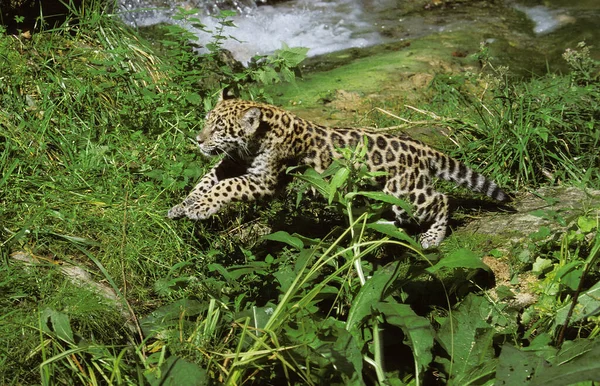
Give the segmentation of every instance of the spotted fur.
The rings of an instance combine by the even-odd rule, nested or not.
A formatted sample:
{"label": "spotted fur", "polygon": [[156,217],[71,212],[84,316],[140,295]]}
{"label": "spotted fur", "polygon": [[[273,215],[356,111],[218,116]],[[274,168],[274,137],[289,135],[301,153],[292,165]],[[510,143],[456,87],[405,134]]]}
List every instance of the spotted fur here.
{"label": "spotted fur", "polygon": [[[250,201],[274,194],[287,167],[297,165],[307,165],[319,172],[324,171],[340,153],[335,148],[346,147],[356,147],[366,136],[367,144],[366,164],[370,171],[384,171],[388,174],[378,180],[383,191],[409,201],[414,207],[413,217],[421,224],[429,226],[419,240],[424,248],[437,246],[445,237],[448,220],[448,198],[433,189],[433,178],[441,178],[485,194],[499,201],[507,201],[508,197],[496,184],[459,162],[418,141],[405,136],[400,137],[358,128],[330,128],[310,122],[274,106],[237,99],[222,98],[214,109],[208,113],[204,129],[196,138],[201,152],[210,157],[225,153],[225,157],[201,179],[185,200],[171,209],[167,215],[171,218],[187,217],[196,220],[205,219],[216,213],[231,201]],[[406,223],[409,219],[403,209],[393,206],[398,224]]]}

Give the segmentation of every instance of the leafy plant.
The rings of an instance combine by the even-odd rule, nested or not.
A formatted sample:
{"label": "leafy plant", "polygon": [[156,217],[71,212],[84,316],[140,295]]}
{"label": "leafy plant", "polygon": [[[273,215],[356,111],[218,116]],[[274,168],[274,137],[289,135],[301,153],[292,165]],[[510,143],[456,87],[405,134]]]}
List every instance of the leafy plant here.
{"label": "leafy plant", "polygon": [[[580,184],[595,184],[598,179],[599,167],[598,158],[593,150],[599,145],[600,131],[597,124],[600,101],[600,83],[598,77],[593,75],[597,72],[598,63],[591,59],[585,45],[580,45],[580,51],[569,50],[563,55],[572,68],[571,77],[549,75],[521,83],[515,83],[510,77],[506,68],[494,66],[488,62],[484,54],[480,58],[491,72],[487,77],[479,78],[473,83],[484,83],[493,91],[477,97],[462,91],[467,87],[455,79],[448,85],[436,83],[436,87],[441,93],[435,99],[449,98],[473,111],[474,120],[459,123],[453,135],[462,146],[453,150],[454,154],[470,163],[480,166],[482,172],[491,176],[503,186],[511,186],[518,189],[524,186],[538,186],[543,183],[559,183],[570,181]],[[439,77],[436,82],[448,82],[444,77]]]}

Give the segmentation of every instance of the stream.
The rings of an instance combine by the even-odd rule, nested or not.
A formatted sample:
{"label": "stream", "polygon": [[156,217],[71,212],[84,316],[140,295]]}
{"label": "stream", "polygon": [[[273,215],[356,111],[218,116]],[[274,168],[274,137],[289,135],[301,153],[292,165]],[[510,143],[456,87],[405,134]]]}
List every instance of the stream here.
{"label": "stream", "polygon": [[[280,48],[284,45],[309,47],[309,56],[321,55],[350,48],[363,48],[385,43],[397,42],[438,33],[453,31],[477,32],[478,37],[485,29],[486,43],[493,45],[502,40],[508,47],[523,46],[518,55],[526,55],[528,48],[543,53],[549,62],[555,61],[566,48],[573,47],[580,41],[584,40],[591,45],[600,40],[600,1],[594,0],[569,1],[565,0],[469,1],[443,2],[439,0],[427,1],[401,0],[297,0],[279,1],[255,0],[179,1],[149,0],[120,0],[121,15],[128,24],[138,27],[144,27],[162,23],[179,23],[172,18],[179,6],[185,9],[199,9],[202,22],[211,31],[217,27],[214,16],[222,9],[234,10],[237,14],[232,18],[237,28],[227,28],[224,33],[235,38],[227,40],[224,45],[238,61],[246,64],[253,56],[268,54]],[[182,24],[199,37],[200,45],[210,42],[210,34],[188,25]],[[597,46],[591,53],[596,58],[600,57]],[[505,49],[499,45],[500,52]]]}

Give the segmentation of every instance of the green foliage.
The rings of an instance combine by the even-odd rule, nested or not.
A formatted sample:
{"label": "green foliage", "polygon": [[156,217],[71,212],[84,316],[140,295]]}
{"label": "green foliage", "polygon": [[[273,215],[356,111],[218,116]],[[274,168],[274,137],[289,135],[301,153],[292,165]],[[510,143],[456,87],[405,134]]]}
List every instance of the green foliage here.
{"label": "green foliage", "polygon": [[[243,210],[237,223],[223,232],[226,216],[204,222],[167,221],[165,212],[209,166],[198,157],[187,137],[200,128],[202,117],[223,85],[237,87],[245,96],[266,98],[264,84],[292,80],[306,49],[285,47],[269,56],[254,58],[247,68],[225,63],[222,47],[231,14],[221,13],[205,54],[198,55],[195,36],[178,26],[165,26],[158,51],[110,15],[88,8],[75,31],[66,26],[25,38],[0,35],[0,250],[1,334],[0,377],[1,384],[352,384],[487,384],[518,381],[534,384],[597,379],[599,319],[598,220],[591,212],[570,220],[555,212],[538,213],[567,230],[558,233],[550,227],[536,229],[525,243],[510,251],[514,282],[525,269],[535,276],[529,288],[538,301],[519,307],[512,304],[519,293],[507,285],[493,293],[477,278],[489,269],[480,259],[487,250],[475,252],[458,242],[442,255],[434,251],[425,256],[411,236],[396,226],[379,221],[391,204],[411,211],[404,201],[369,189],[377,175],[364,168],[365,147],[341,150],[343,157],[323,173],[294,169],[299,185],[295,210],[276,200],[271,209],[259,209],[259,217],[276,218],[270,211],[282,211],[288,224],[301,216],[311,220],[320,201],[306,198],[305,187],[321,194],[324,211],[337,221],[316,237],[309,227],[288,231],[277,223],[251,246],[231,229],[245,227]],[[501,138],[516,120],[523,123],[514,135],[524,141],[511,153],[493,158],[483,150],[507,149],[478,137],[468,156],[483,155],[497,177],[506,168],[517,174],[516,185],[542,182],[543,169],[567,180],[592,181],[597,165],[590,155],[577,154],[597,142],[597,76],[584,47],[565,56],[574,70],[568,81],[563,77],[535,80],[525,85],[498,84],[497,98],[477,100],[474,118],[464,118],[471,129],[478,123]],[[63,261],[85,268],[93,282],[109,283],[111,299],[84,283],[65,277]],[[468,100],[457,90],[469,86],[465,78],[438,83],[440,100],[454,107]],[[533,156],[542,146],[569,155],[574,168],[587,162],[586,174],[558,171],[558,155]],[[177,19],[205,30],[194,10],[179,10]],[[18,250],[33,258],[29,265],[14,260]],[[495,248],[489,254],[500,260],[505,253]],[[567,85],[563,96],[549,90]],[[511,169],[513,159],[527,171]]]}
{"label": "green foliage", "polygon": [[[564,56],[572,70],[570,76],[548,75],[525,82],[514,82],[504,67],[493,67],[483,52],[479,58],[491,72],[487,77],[472,79],[461,77],[437,77],[433,85],[438,92],[433,104],[447,103],[451,106],[459,105],[469,110],[468,118],[452,124],[456,129],[454,136],[461,144],[460,148],[454,150],[454,154],[471,164],[480,166],[480,171],[492,177],[503,186],[508,186],[518,189],[524,186],[538,186],[543,183],[561,183],[568,182],[598,187],[600,165],[596,150],[600,144],[600,131],[598,124],[600,105],[600,79],[598,75],[598,63],[589,57],[589,50],[581,43],[578,50],[567,50]],[[475,84],[482,84],[492,90],[477,96],[468,88]]]}
{"label": "green foliage", "polygon": [[[10,36],[0,29],[0,237],[0,284],[3,293],[2,318],[3,354],[0,363],[0,384],[50,384],[57,383],[114,384],[164,383],[175,373],[196,378],[203,370],[183,357],[179,360],[165,349],[157,355],[145,351],[139,331],[123,329],[123,316],[115,310],[121,307],[141,316],[166,303],[193,294],[203,300],[210,297],[206,294],[226,287],[221,281],[198,281],[196,274],[216,257],[186,245],[192,240],[200,240],[193,227],[165,219],[166,208],[207,169],[187,137],[198,131],[201,120],[222,85],[253,81],[248,76],[261,69],[232,71],[206,65],[215,56],[224,37],[213,31],[212,51],[202,56],[193,51],[193,37],[181,29],[168,27],[160,57],[152,45],[124,26],[116,15],[107,14],[99,2],[94,2],[74,16],[78,21],[27,36]],[[26,270],[11,256],[19,250],[44,261],[67,262],[84,267],[86,271],[97,272],[93,279],[107,281],[116,294],[118,306],[72,284],[60,271],[35,264]],[[299,51],[283,49],[264,66],[278,66],[282,79],[291,79],[288,64],[300,60]],[[181,10],[183,17],[194,24],[194,12]],[[226,238],[201,238],[201,243],[223,242]],[[228,14],[219,15],[220,25],[229,25]],[[181,384],[182,377],[171,381]]]}

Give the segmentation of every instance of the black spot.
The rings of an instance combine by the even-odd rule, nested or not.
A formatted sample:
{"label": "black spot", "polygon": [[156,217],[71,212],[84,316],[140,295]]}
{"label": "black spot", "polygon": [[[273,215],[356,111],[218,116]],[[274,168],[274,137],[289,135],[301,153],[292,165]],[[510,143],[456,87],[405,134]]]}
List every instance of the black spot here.
{"label": "black spot", "polygon": [[418,181],[415,188],[420,190],[424,188],[424,183],[425,185],[424,179],[425,179],[423,175],[421,175],[418,180]]}
{"label": "black spot", "polygon": [[382,136],[377,136],[376,142],[378,147],[382,150],[383,150],[387,147],[387,143],[386,139]]}
{"label": "black spot", "polygon": [[283,114],[281,118],[282,122],[285,126],[288,126],[290,122],[290,119],[288,115],[287,114]]}
{"label": "black spot", "polygon": [[273,116],[273,111],[269,109],[268,109],[263,112],[266,117],[268,118],[272,118]]}
{"label": "black spot", "polygon": [[236,190],[239,192],[243,191],[242,190],[242,186],[240,185],[236,185]]}
{"label": "black spot", "polygon": [[425,202],[426,198],[424,194],[422,193],[420,194],[419,195],[417,201],[417,205],[421,205]]}
{"label": "black spot", "polygon": [[410,202],[412,203],[416,202],[416,195],[413,191],[412,193],[410,193],[408,197]]}
{"label": "black spot", "polygon": [[301,134],[303,130],[302,129],[296,120],[293,124],[294,132],[298,135],[300,135]]}
{"label": "black spot", "polygon": [[373,148],[374,144],[372,140],[368,139],[367,140],[367,148],[369,152],[371,152]]}
{"label": "black spot", "polygon": [[391,162],[395,160],[395,155],[391,149],[388,149],[386,153],[386,160],[387,162]]}
{"label": "black spot", "polygon": [[409,153],[406,158],[406,165],[409,167],[411,167],[413,163],[413,159],[411,155]]}
{"label": "black spot", "polygon": [[298,138],[297,138],[292,141],[292,148],[297,149],[301,149],[303,144],[305,143],[305,142]]}
{"label": "black spot", "polygon": [[411,144],[408,146],[409,148],[410,153],[414,154],[417,153],[416,148]]}
{"label": "black spot", "polygon": [[471,181],[470,188],[473,188],[477,186],[479,181],[479,177],[480,177],[478,173],[474,172],[472,172],[471,175]]}
{"label": "black spot", "polygon": [[244,192],[241,196],[241,200],[244,201],[248,201],[249,198],[247,194],[245,193]]}
{"label": "black spot", "polygon": [[228,192],[232,192],[232,190],[231,185],[230,187],[229,185],[225,187],[225,190]]}
{"label": "black spot", "polygon": [[338,133],[333,133],[331,136],[332,141],[335,147],[343,147],[346,145],[344,140],[341,135],[337,134]]}
{"label": "black spot", "polygon": [[381,165],[383,161],[382,157],[379,151],[374,151],[371,157],[374,165],[377,166]]}
{"label": "black spot", "polygon": [[253,184],[249,185],[249,187],[250,191],[255,192],[257,189],[258,188],[254,185]]}
{"label": "black spot", "polygon": [[467,168],[464,164],[460,163],[459,164],[459,168],[458,172],[457,177],[458,180],[462,180],[466,177],[468,169]]}
{"label": "black spot", "polygon": [[497,185],[490,196],[495,199],[501,201],[509,201],[510,199]]}
{"label": "black spot", "polygon": [[448,158],[448,167],[449,173],[450,175],[454,175],[456,166],[456,162],[454,159],[450,158]]}
{"label": "black spot", "polygon": [[398,189],[397,186],[397,182],[395,181],[391,183],[389,187],[389,191],[393,193],[396,193]]}
{"label": "black spot", "polygon": [[331,160],[329,156],[326,152],[322,152],[320,157],[321,163],[324,168],[328,167],[331,162]]}
{"label": "black spot", "polygon": [[391,145],[394,150],[394,151],[398,151],[399,147],[399,144],[397,140],[392,140],[391,143]]}
{"label": "black spot", "polygon": [[307,126],[305,130],[309,133],[313,133],[314,131],[313,127],[311,126]]}
{"label": "black spot", "polygon": [[315,131],[319,136],[326,136],[326,131],[319,127],[317,127],[316,126]]}
{"label": "black spot", "polygon": [[400,142],[400,143],[402,150],[406,152],[408,149],[408,147],[406,143],[404,142]]}
{"label": "black spot", "polygon": [[485,179],[482,187],[481,190],[484,194],[487,194],[490,187],[490,181],[486,179]]}

